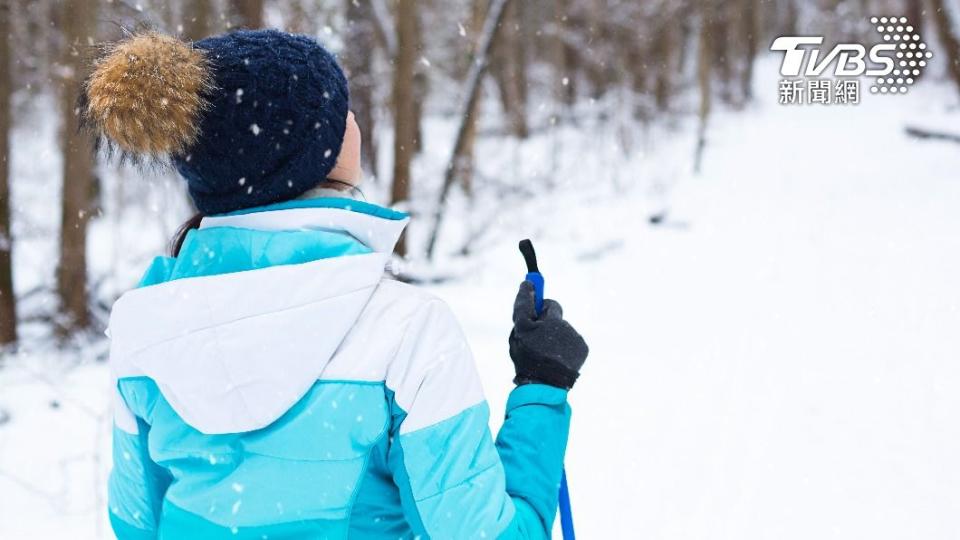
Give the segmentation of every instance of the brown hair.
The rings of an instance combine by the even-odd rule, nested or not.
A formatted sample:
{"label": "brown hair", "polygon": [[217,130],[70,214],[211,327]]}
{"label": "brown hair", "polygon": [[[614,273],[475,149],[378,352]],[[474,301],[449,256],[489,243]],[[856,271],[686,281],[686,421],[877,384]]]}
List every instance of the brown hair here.
{"label": "brown hair", "polygon": [[169,248],[171,256],[176,257],[178,256],[184,242],[188,233],[191,231],[199,228],[201,220],[205,217],[203,214],[198,212],[181,225],[171,240]]}
{"label": "brown hair", "polygon": [[[193,230],[198,229],[202,220],[206,216],[198,212],[181,225],[176,232],[171,240],[169,248],[170,255],[177,258],[188,233]],[[338,180],[332,179],[325,179],[318,184],[318,187],[327,187],[343,191],[354,191],[358,193],[365,199],[364,195],[360,188],[352,184]]]}

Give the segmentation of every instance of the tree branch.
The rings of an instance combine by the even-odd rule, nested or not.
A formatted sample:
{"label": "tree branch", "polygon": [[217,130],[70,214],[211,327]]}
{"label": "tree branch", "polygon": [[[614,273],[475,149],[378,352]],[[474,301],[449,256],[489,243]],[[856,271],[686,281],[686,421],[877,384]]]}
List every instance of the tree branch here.
{"label": "tree branch", "polygon": [[427,258],[432,260],[445,211],[446,200],[450,190],[455,182],[458,162],[462,159],[468,138],[469,116],[479,96],[479,87],[489,63],[489,55],[497,29],[501,22],[507,5],[511,0],[493,0],[488,11],[473,63],[468,74],[463,101],[460,110],[460,123],[437,203],[434,215],[434,221],[426,251]]}
{"label": "tree branch", "polygon": [[920,139],[928,139],[943,140],[958,143],[960,143],[960,134],[931,130],[923,128],[908,126],[904,128],[907,135]]}

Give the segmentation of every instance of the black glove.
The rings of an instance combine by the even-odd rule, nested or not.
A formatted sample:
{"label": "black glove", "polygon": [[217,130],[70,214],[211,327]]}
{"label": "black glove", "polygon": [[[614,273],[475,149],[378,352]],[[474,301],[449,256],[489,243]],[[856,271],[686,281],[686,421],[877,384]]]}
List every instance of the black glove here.
{"label": "black glove", "polygon": [[588,348],[584,340],[574,328],[562,318],[562,308],[555,300],[544,300],[541,314],[537,315],[535,307],[535,291],[532,282],[524,281],[521,285],[515,301],[513,315],[514,327],[509,338],[510,355],[516,368],[515,384],[540,383],[567,389],[572,387],[588,354]]}

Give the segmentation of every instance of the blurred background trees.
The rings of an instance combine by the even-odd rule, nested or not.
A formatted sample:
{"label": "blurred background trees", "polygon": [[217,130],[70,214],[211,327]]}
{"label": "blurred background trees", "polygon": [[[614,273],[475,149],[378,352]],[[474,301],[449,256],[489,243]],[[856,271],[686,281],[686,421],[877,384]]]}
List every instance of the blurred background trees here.
{"label": "blurred background trees", "polygon": [[57,329],[62,335],[87,328],[90,324],[88,303],[87,246],[87,224],[96,211],[95,156],[91,137],[79,129],[79,118],[77,104],[82,84],[90,65],[89,51],[91,42],[97,32],[98,0],[68,0],[60,3],[60,11],[56,14],[61,22],[62,36],[61,54],[58,64],[57,91],[60,100],[62,168],[61,217],[59,251],[57,266],[57,291],[60,302],[60,312],[57,318]]}
{"label": "blurred background trees", "polygon": [[12,41],[10,37],[11,2],[7,0],[0,0],[0,154],[0,219],[0,345],[16,342],[17,337],[16,320],[16,300],[13,287],[12,264],[12,249],[10,186],[10,170],[9,157],[10,147],[12,75],[11,71],[12,53]]}
{"label": "blurred background trees", "polygon": [[[691,119],[698,137],[687,157],[696,167],[709,140],[709,116],[720,107],[736,111],[751,105],[756,67],[774,36],[802,32],[826,35],[828,40],[873,39],[864,21],[871,15],[907,15],[942,59],[932,76],[952,78],[960,90],[960,8],[955,0],[649,0],[342,0],[335,2],[307,0],[0,0],[0,303],[0,344],[16,341],[15,312],[24,320],[46,322],[64,338],[102,327],[112,298],[122,290],[102,286],[108,270],[91,268],[89,231],[92,223],[120,222],[126,208],[139,205],[144,213],[176,217],[183,202],[182,186],[169,201],[145,203],[137,193],[138,173],[93,155],[89,139],[77,130],[76,94],[98,44],[148,26],[192,40],[237,28],[275,27],[311,35],[338,53],[351,81],[351,104],[363,132],[367,198],[399,207],[421,217],[440,216],[449,197],[484,198],[499,204],[530,194],[480,171],[475,145],[490,137],[519,141],[554,130],[579,126],[588,119],[642,127]],[[14,203],[24,181],[10,167],[11,152],[19,152],[11,132],[58,123],[59,175],[47,206]],[[467,253],[478,231],[468,232],[465,240],[436,245],[446,230],[440,219],[424,219],[397,249],[411,260]],[[51,233],[33,224],[49,212],[58,212],[56,249],[44,253],[49,260],[29,286],[15,287],[19,244]],[[502,3],[503,14],[495,18],[488,54],[481,50],[490,11]],[[14,306],[17,298],[48,298],[29,309]],[[489,61],[489,69],[471,82],[477,62]],[[160,172],[171,186],[178,186],[174,174]],[[173,205],[174,211],[157,210],[157,204]],[[625,136],[622,151],[633,149]]]}

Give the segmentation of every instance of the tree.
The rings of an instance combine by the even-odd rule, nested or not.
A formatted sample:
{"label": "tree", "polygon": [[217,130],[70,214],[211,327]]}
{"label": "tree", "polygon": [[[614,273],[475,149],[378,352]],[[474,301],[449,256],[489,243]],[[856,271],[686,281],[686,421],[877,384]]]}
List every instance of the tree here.
{"label": "tree", "polygon": [[[475,147],[477,124],[477,119],[482,92],[482,88],[478,88],[478,98],[472,104],[465,120],[464,146],[461,157],[454,165],[457,178],[464,191],[469,197],[473,197],[475,164]],[[471,0],[471,7],[470,30],[473,46],[470,56],[472,60],[480,44],[481,34],[487,0]],[[469,76],[469,68],[463,76]]]}
{"label": "tree", "polygon": [[[394,162],[391,204],[408,201],[410,193],[410,172],[412,160],[416,149],[416,136],[417,128],[414,85],[415,58],[418,38],[416,34],[417,22],[416,0],[398,0],[396,14],[396,39],[397,49],[394,61],[393,94],[394,118]],[[397,244],[396,252],[401,256],[406,256],[406,243],[404,237]]]}
{"label": "tree", "polygon": [[706,145],[706,136],[707,126],[711,109],[711,69],[715,56],[712,46],[712,41],[714,29],[714,18],[716,6],[712,3],[716,0],[703,0],[700,6],[700,27],[697,52],[697,76],[700,98],[698,112],[699,121],[696,147],[694,159],[694,172],[699,173],[701,169],[703,153]]}
{"label": "tree", "polygon": [[741,96],[744,102],[749,101],[753,99],[752,86],[753,82],[754,60],[757,50],[757,0],[741,0],[741,11],[737,19],[740,25],[739,35],[742,40],[743,65],[740,75]]}
{"label": "tree", "polygon": [[[427,64],[420,62],[415,62],[413,79],[414,135],[415,155],[423,152],[423,129],[422,122],[425,104],[429,91],[429,77],[427,71]],[[414,16],[415,28],[414,33],[416,37],[414,58],[426,58],[422,55],[425,47],[425,37],[420,16]],[[425,4],[421,0],[421,10]]]}
{"label": "tree", "polygon": [[520,138],[527,138],[529,131],[526,116],[527,88],[527,67],[525,42],[521,33],[521,18],[523,3],[510,3],[506,9],[503,22],[500,26],[493,53],[492,73],[497,82],[503,109],[508,117],[508,123],[514,135]]}
{"label": "tree", "polygon": [[82,82],[89,63],[86,53],[92,49],[89,44],[95,43],[97,0],[65,0],[62,5],[61,21],[65,45],[61,57],[60,99],[62,123],[61,143],[63,155],[61,219],[57,287],[62,318],[58,330],[63,335],[87,328],[89,323],[86,252],[87,240],[87,224],[94,210],[93,197],[95,186],[94,169],[95,157],[90,136],[80,130],[77,104]]}
{"label": "tree", "polygon": [[[669,13],[659,16],[660,20],[654,35],[654,41],[651,45],[651,56],[655,64],[656,79],[653,87],[654,100],[657,110],[662,112],[668,110],[674,89],[674,78],[677,70],[674,60],[679,47],[677,43],[680,37],[677,25],[671,24],[669,19],[676,15]],[[668,10],[668,5],[663,7]]]}
{"label": "tree", "polygon": [[13,282],[12,256],[13,238],[11,228],[10,176],[10,130],[12,126],[11,109],[12,77],[11,68],[12,42],[10,38],[11,24],[11,0],[0,0],[0,346],[14,343],[17,339],[16,316],[16,300]]}
{"label": "tree", "polygon": [[720,84],[718,94],[725,103],[732,103],[731,83],[732,77],[732,59],[730,53],[730,12],[733,7],[739,7],[734,3],[720,2],[713,0],[701,0],[707,31],[705,36],[709,41],[711,63],[716,72],[716,78]]}
{"label": "tree", "polygon": [[576,99],[577,93],[576,85],[579,72],[579,59],[575,48],[571,43],[571,35],[575,28],[571,23],[568,16],[571,6],[571,0],[557,0],[556,5],[555,23],[557,28],[555,50],[556,58],[555,63],[559,76],[558,94],[561,102],[565,105],[572,105]]}
{"label": "tree", "polygon": [[229,0],[230,11],[233,15],[234,27],[249,28],[253,29],[263,27],[264,21],[264,0]]}
{"label": "tree", "polygon": [[953,14],[949,7],[941,0],[930,0],[930,4],[934,22],[941,42],[944,48],[944,54],[946,58],[948,66],[948,72],[960,91],[960,40],[955,34],[958,21],[953,19]]}
{"label": "tree", "polygon": [[468,140],[470,117],[470,111],[476,110],[476,103],[479,98],[479,88],[488,66],[488,59],[497,29],[501,22],[509,0],[492,0],[487,15],[473,62],[466,81],[463,99],[460,110],[460,123],[447,167],[434,214],[434,220],[427,246],[426,253],[429,260],[433,257],[443,220],[447,197],[457,178],[458,162],[463,158]]}

